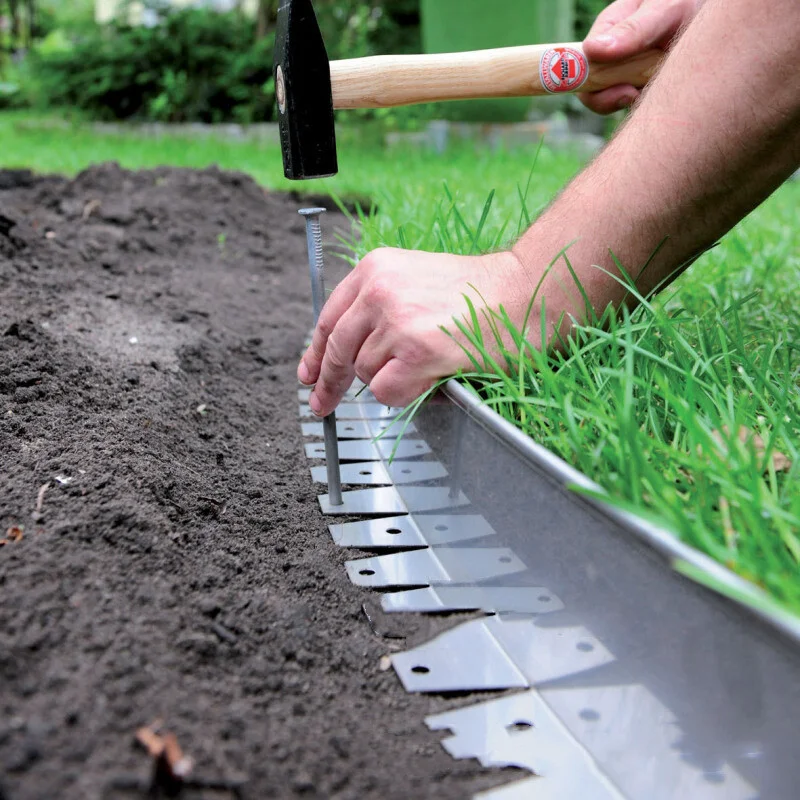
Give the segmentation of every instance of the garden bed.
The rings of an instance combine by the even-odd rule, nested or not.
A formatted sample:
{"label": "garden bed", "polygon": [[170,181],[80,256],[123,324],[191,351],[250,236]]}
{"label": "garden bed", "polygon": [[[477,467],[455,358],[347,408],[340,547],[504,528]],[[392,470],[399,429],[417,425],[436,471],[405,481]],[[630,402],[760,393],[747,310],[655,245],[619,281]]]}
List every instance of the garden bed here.
{"label": "garden bed", "polygon": [[[469,762],[455,765],[419,723],[425,713],[451,708],[453,700],[407,697],[392,673],[378,669],[388,643],[373,633],[361,609],[369,594],[350,585],[317,506],[297,423],[295,369],[300,343],[311,322],[304,231],[294,200],[266,193],[242,174],[166,169],[132,173],[107,164],[69,179],[0,171],[0,539],[0,641],[0,795],[5,799],[143,797],[151,772],[150,758],[133,742],[136,729],[160,717],[196,763],[194,777],[218,788],[184,792],[184,797],[440,797],[461,797],[505,780]],[[411,644],[428,622],[408,622],[403,635]]]}

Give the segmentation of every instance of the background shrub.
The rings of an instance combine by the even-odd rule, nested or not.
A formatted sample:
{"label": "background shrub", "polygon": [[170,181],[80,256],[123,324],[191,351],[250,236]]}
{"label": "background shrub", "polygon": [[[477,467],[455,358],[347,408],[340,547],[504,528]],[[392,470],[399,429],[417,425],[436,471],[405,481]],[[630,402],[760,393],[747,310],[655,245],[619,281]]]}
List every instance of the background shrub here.
{"label": "background shrub", "polygon": [[[146,0],[145,4],[158,23],[151,26],[130,25],[127,12],[111,25],[99,26],[94,23],[92,0],[76,0],[66,4],[43,0],[37,13],[38,40],[26,59],[0,63],[0,108],[30,106],[37,108],[70,107],[97,119],[178,122],[262,122],[274,120],[274,89],[271,72],[277,0],[262,0],[256,20],[236,12],[221,13],[202,7],[175,9],[160,0]],[[317,0],[315,5],[331,59],[361,57],[375,54],[421,52],[420,0]],[[351,119],[378,120],[390,127],[417,127],[442,111],[434,106],[347,113]],[[575,0],[575,38],[582,38],[607,0]]]}
{"label": "background shrub", "polygon": [[575,0],[575,36],[576,40],[580,40],[584,39],[591,27],[595,19],[604,8],[610,4],[611,0]]}
{"label": "background shrub", "polygon": [[158,24],[151,26],[133,26],[121,19],[105,27],[94,27],[79,34],[70,46],[62,49],[34,51],[29,58],[30,84],[36,87],[37,104],[73,107],[99,119],[129,119],[179,122],[196,121],[210,123],[234,121],[243,123],[269,121],[273,117],[274,95],[272,72],[274,37],[271,32],[257,40],[255,21],[237,13],[218,13],[205,8],[158,9]]}
{"label": "background shrub", "polygon": [[368,2],[361,0],[324,0],[314,5],[331,60],[361,57],[379,54],[397,54],[421,52],[420,0],[372,0]]}

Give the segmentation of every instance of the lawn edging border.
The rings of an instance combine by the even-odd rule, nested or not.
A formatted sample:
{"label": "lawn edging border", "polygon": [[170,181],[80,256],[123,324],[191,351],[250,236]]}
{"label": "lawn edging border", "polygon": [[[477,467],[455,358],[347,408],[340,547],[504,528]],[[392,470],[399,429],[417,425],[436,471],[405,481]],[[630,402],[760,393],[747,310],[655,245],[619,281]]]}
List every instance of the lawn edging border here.
{"label": "lawn edging border", "polygon": [[773,605],[772,599],[764,592],[708,556],[678,539],[676,535],[645,520],[599,499],[597,495],[607,494],[600,486],[556,455],[532,439],[489,407],[457,379],[452,379],[444,387],[444,393],[452,403],[528,462],[535,465],[565,488],[577,488],[585,492],[584,499],[627,532],[644,542],[667,558],[672,566],[676,562],[685,562],[709,577],[713,582],[726,589],[725,593],[709,588],[760,619],[800,647],[800,618],[780,608],[764,608]]}

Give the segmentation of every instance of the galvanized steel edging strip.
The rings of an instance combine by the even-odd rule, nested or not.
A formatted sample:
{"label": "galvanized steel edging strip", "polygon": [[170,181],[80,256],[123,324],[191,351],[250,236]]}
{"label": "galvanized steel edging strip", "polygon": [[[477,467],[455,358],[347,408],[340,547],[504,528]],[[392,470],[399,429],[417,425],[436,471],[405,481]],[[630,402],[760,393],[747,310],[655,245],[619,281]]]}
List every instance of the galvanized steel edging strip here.
{"label": "galvanized steel edging strip", "polygon": [[[352,582],[375,587],[425,585],[429,588],[397,594],[397,610],[440,610],[449,606],[436,587],[453,586],[460,594],[453,606],[490,609],[492,598],[505,605],[519,575],[522,594],[546,590],[549,601],[556,597],[549,589],[533,589],[526,582],[555,580],[567,594],[548,608],[502,613],[464,623],[420,646],[391,656],[391,664],[410,692],[525,687],[563,722],[573,743],[550,741],[534,729],[523,738],[535,747],[535,771],[542,777],[492,791],[480,797],[559,796],[566,754],[595,762],[599,771],[584,773],[587,781],[608,777],[608,789],[633,797],[654,797],[654,785],[661,786],[659,797],[693,796],[751,797],[757,786],[780,799],[799,772],[796,759],[784,750],[794,737],[800,691],[794,691],[800,622],[710,594],[665,568],[664,557],[689,562],[740,594],[759,600],[759,592],[715,562],[664,531],[597,499],[570,491],[576,486],[601,495],[601,488],[501,418],[461,384],[449,382],[445,393],[449,402],[427,406],[417,419],[421,443],[427,440],[451,486],[392,486],[348,493],[355,511],[382,519],[330,525],[331,536],[339,546],[359,547],[368,542],[377,549],[431,548],[347,562]],[[534,545],[526,564],[537,568],[526,576],[514,569],[508,581],[496,575],[486,587],[474,568],[493,548],[475,554],[469,547],[440,551],[424,532],[432,526],[451,542],[453,520],[464,520],[470,528],[463,541],[475,539],[470,526],[481,508],[485,535],[508,534],[495,544]],[[483,763],[507,763],[524,741],[493,729],[487,733],[508,752],[493,754],[488,741],[470,730],[477,706],[450,711],[460,730],[456,757],[476,757]],[[605,589],[609,579],[584,592],[593,573],[619,577],[639,606],[631,618],[629,604]],[[351,419],[382,420],[398,413],[352,397]],[[500,700],[483,704],[493,725],[519,707]],[[577,660],[606,653],[609,657],[587,670]],[[758,636],[763,620],[784,637]],[[377,452],[375,466],[386,470],[387,452]],[[561,609],[567,617],[544,619],[542,613]],[[450,517],[445,510],[461,507],[469,515]],[[497,443],[494,462],[488,457],[491,440]],[[788,638],[793,648],[773,651]],[[620,746],[634,755],[620,760]],[[335,513],[322,498],[323,514]],[[647,605],[650,588],[658,600]],[[439,510],[442,517],[417,512]],[[387,512],[409,515],[386,519]],[[652,767],[640,770],[641,757]],[[456,574],[447,565],[453,555]],[[582,522],[570,525],[572,513]],[[512,563],[511,549],[502,561]],[[553,660],[561,652],[564,664]]]}
{"label": "galvanized steel edging strip", "polygon": [[[778,610],[767,610],[757,605],[768,596],[714,560],[692,547],[680,541],[675,535],[631,514],[586,494],[583,499],[606,516],[671,560],[684,561],[699,569],[721,584],[730,588],[733,593],[752,598],[753,606],[730,597],[736,603],[800,645],[800,619],[789,613]],[[445,384],[444,393],[453,403],[490,433],[525,459],[536,466],[565,487],[575,486],[593,493],[605,494],[601,487],[525,434],[486,405],[472,392],[454,379]]]}
{"label": "galvanized steel edging strip", "polygon": [[[446,513],[470,503],[457,487],[410,486],[398,491],[400,482],[390,474],[405,463],[413,474],[415,467],[436,466],[439,470],[427,475],[421,469],[417,480],[439,480],[449,477],[447,470],[436,461],[389,462],[390,447],[375,448],[377,459],[372,469],[380,468],[389,480],[388,486],[344,493],[344,508],[332,509],[325,495],[318,497],[324,515],[347,513],[381,515],[376,519],[329,526],[335,542],[341,546],[361,546],[367,533],[374,544],[385,538],[379,534],[419,537],[413,544],[424,548],[345,562],[352,583],[365,586],[416,586],[424,582],[424,600],[417,589],[384,596],[397,598],[399,604],[384,610],[413,611],[415,601],[435,611],[482,608],[486,612],[518,607],[504,625],[498,617],[486,616],[486,625],[517,630],[521,624],[527,629],[534,618],[563,610],[563,604],[548,588],[529,586],[480,586],[484,580],[521,573],[528,568],[510,548],[439,548],[435,546],[497,535],[481,516]],[[562,796],[564,788],[590,790],[591,796],[619,800],[623,798],[590,755],[565,728],[530,685],[532,669],[538,679],[562,677],[614,659],[585,629],[573,627],[550,632],[558,639],[565,635],[570,637],[568,645],[554,648],[561,653],[561,660],[549,656],[531,665],[518,648],[496,639],[493,652],[498,652],[511,673],[495,676],[498,688],[529,688],[525,694],[455,710],[448,715],[455,734],[441,745],[456,758],[475,758],[486,766],[518,766],[539,776],[480,794],[482,798],[494,798],[497,791],[515,797],[528,796],[529,789],[543,800]],[[537,729],[524,737],[509,734],[502,725],[498,730],[479,731],[475,740],[474,720],[487,713],[487,722],[497,723],[499,713],[511,714],[514,725],[531,704],[536,706]],[[355,396],[344,418],[375,424],[391,412],[363,406]],[[362,424],[348,426],[340,422],[339,438],[354,437],[345,444],[371,444],[375,439],[358,439],[371,432]],[[564,652],[577,643],[584,645],[583,662],[579,666]],[[475,626],[466,622],[452,632],[466,636],[472,649]],[[408,650],[391,658],[395,667],[404,659],[413,665],[418,653]],[[302,423],[303,437],[318,436],[321,432],[316,424]],[[310,459],[325,455],[308,443],[303,448]],[[428,455],[432,452],[423,439],[417,441],[424,446],[410,455]],[[481,682],[468,675],[464,685],[479,690]],[[432,730],[440,723],[435,715],[425,720]],[[380,547],[394,549],[390,541],[380,541]],[[524,757],[532,742],[537,752]],[[484,742],[493,742],[491,752],[480,745]],[[386,518],[386,513],[401,513],[407,516]],[[325,479],[316,467],[315,480]],[[417,513],[442,509],[440,514]],[[361,420],[357,420],[359,410],[366,412]],[[452,605],[446,600],[452,588]],[[301,419],[308,411],[301,406]],[[510,653],[524,666],[517,666]],[[522,636],[523,652],[527,640]],[[535,768],[528,762],[533,756]]]}

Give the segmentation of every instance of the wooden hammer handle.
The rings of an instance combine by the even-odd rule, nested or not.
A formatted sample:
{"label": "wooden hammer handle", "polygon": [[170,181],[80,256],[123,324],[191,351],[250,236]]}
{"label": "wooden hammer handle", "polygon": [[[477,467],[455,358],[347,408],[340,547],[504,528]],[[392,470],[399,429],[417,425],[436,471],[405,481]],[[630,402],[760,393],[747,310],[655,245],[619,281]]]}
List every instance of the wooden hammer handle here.
{"label": "wooden hammer handle", "polygon": [[399,56],[381,56],[330,62],[334,109],[377,108],[462,99],[539,96],[554,92],[578,91],[593,92],[622,83],[643,87],[656,71],[664,55],[662,51],[652,50],[623,62],[609,64],[587,63],[581,43],[525,46],[459,53]]}

